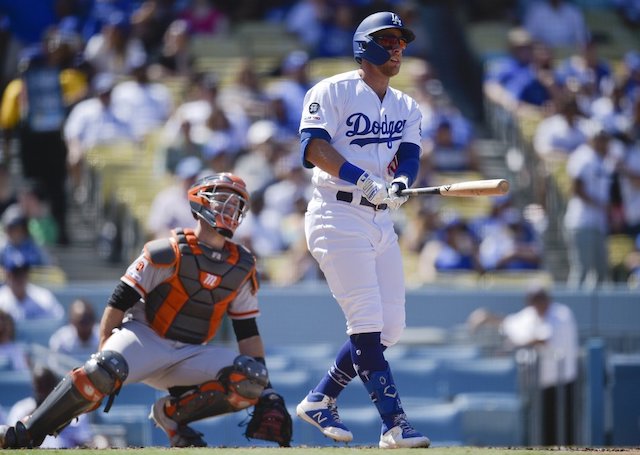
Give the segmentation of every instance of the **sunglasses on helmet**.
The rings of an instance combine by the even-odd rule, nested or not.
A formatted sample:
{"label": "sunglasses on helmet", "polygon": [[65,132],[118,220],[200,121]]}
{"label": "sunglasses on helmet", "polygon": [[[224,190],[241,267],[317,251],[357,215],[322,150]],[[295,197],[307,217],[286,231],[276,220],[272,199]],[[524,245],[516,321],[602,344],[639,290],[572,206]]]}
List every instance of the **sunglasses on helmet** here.
{"label": "sunglasses on helmet", "polygon": [[401,50],[405,50],[407,46],[407,40],[403,37],[398,37],[394,35],[380,35],[378,36],[374,36],[373,39],[375,42],[386,50],[393,50],[399,47]]}

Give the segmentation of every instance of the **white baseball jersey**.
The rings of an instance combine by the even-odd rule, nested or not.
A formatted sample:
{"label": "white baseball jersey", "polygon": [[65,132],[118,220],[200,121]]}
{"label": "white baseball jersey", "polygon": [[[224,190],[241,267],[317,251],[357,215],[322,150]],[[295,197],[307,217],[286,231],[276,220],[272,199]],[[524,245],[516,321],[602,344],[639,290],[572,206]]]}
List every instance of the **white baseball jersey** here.
{"label": "white baseball jersey", "polygon": [[[381,342],[389,347],[398,341],[405,325],[405,293],[402,257],[389,209],[378,210],[360,203],[362,193],[356,186],[315,167],[312,180],[315,187],[313,197],[309,203],[305,219],[305,233],[309,250],[318,263],[334,296],[346,317],[346,334],[381,332]],[[357,70],[326,78],[309,90],[305,98],[300,129],[323,128],[331,137],[331,145],[351,163],[388,181],[392,180],[397,163],[395,156],[401,142],[420,144],[421,113],[414,99],[389,86],[383,101],[361,78]],[[352,193],[352,203],[337,198],[338,190]]]}
{"label": "white baseball jersey", "polygon": [[[351,163],[389,181],[393,178],[394,167],[392,163],[400,143],[405,142],[420,145],[420,135],[421,113],[415,100],[398,90],[389,87],[382,102],[374,92],[361,78],[358,71],[354,70],[322,80],[307,92],[304,103],[300,129],[311,128],[323,128],[331,137],[331,144]],[[330,187],[336,189],[353,190],[353,185],[329,174],[315,167],[312,182],[319,187]]]}

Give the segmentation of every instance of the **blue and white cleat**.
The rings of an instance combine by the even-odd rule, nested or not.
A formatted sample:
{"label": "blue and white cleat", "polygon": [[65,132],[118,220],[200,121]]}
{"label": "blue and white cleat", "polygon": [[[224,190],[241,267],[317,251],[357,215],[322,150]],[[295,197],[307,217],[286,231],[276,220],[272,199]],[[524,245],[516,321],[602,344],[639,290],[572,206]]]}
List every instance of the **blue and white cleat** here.
{"label": "blue and white cleat", "polygon": [[383,423],[382,432],[379,443],[379,448],[385,449],[404,448],[417,448],[421,447],[425,448],[430,446],[430,442],[429,438],[423,435],[413,428],[412,425],[408,422],[405,414],[400,414],[394,418],[394,426],[389,429]]}
{"label": "blue and white cleat", "polygon": [[335,399],[321,393],[310,392],[296,407],[296,413],[300,418],[316,427],[326,436],[338,442],[349,442],[353,440],[353,435],[342,422],[339,416]]}

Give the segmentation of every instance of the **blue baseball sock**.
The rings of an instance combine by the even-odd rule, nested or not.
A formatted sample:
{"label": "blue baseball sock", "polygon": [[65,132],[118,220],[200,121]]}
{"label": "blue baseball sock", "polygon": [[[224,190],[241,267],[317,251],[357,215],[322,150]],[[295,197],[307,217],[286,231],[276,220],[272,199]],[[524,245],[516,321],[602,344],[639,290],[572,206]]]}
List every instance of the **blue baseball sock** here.
{"label": "blue baseball sock", "polygon": [[312,391],[322,393],[335,399],[356,375],[351,358],[351,343],[348,339],[343,345],[337,354],[335,362]]}
{"label": "blue baseball sock", "polygon": [[[323,377],[313,391],[325,394],[336,399],[348,384],[357,374],[353,366],[352,353],[352,342],[349,338],[339,350],[334,363],[329,370]],[[387,346],[380,345],[383,353]]]}

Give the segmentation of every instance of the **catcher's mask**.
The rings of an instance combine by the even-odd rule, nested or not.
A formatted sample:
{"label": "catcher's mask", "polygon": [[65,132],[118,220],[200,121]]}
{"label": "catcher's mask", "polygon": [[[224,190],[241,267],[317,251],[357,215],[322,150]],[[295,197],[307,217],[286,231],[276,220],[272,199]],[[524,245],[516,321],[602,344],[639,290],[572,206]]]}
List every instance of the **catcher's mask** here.
{"label": "catcher's mask", "polygon": [[241,178],[230,173],[217,173],[200,179],[191,186],[188,192],[188,197],[194,219],[202,219],[226,237],[231,237],[249,209],[249,197],[245,183]]}

